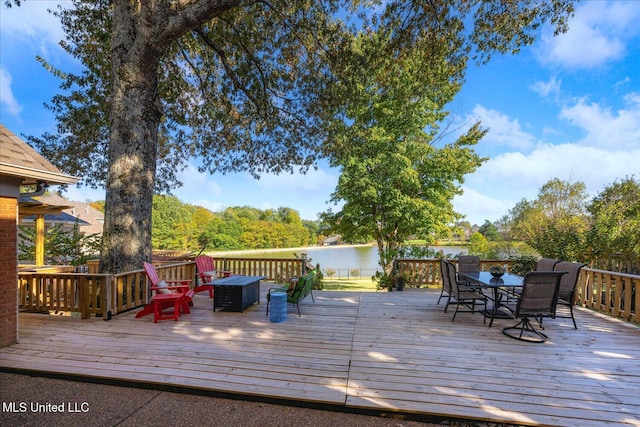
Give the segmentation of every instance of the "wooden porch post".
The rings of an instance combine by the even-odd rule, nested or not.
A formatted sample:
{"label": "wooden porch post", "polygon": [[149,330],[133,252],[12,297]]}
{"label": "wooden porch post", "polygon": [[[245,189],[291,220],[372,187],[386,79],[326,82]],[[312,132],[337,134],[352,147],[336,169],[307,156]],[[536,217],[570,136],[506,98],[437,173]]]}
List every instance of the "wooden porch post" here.
{"label": "wooden porch post", "polygon": [[36,266],[40,266],[44,265],[44,257],[45,235],[45,222],[43,214],[38,214],[36,218],[36,231],[35,254],[35,262]]}

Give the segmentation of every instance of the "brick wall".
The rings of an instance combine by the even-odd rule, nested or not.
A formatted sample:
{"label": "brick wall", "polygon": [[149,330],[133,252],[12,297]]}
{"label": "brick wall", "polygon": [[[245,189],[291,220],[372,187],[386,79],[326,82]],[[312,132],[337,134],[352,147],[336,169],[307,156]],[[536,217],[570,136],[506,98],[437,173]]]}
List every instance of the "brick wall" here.
{"label": "brick wall", "polygon": [[17,216],[18,210],[16,198],[0,196],[0,316],[0,348],[13,344],[17,342],[17,315],[18,311],[17,298],[17,282],[18,278],[17,267]]}

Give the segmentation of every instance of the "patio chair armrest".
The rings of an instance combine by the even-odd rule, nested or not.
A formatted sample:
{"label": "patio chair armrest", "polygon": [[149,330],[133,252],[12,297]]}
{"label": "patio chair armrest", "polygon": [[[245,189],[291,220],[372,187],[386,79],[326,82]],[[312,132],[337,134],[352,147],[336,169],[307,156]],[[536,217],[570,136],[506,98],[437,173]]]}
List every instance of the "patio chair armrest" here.
{"label": "patio chair armrest", "polygon": [[[181,285],[188,285],[193,281],[190,279],[170,279],[168,280],[163,280],[168,284],[174,283],[178,283]],[[174,285],[172,286],[176,286],[178,285]]]}
{"label": "patio chair armrest", "polygon": [[458,287],[475,288],[481,288],[482,286],[477,282],[469,280],[461,279],[463,280],[457,280]]}
{"label": "patio chair armrest", "polygon": [[575,299],[575,297],[576,289],[574,288],[564,293],[566,294],[562,295],[559,294],[557,299],[563,301],[568,304],[572,304]]}
{"label": "patio chair armrest", "polygon": [[184,285],[169,285],[167,286],[161,287],[151,286],[150,289],[153,290],[163,289],[168,290],[176,290],[181,291],[183,292],[188,290],[188,286]]}

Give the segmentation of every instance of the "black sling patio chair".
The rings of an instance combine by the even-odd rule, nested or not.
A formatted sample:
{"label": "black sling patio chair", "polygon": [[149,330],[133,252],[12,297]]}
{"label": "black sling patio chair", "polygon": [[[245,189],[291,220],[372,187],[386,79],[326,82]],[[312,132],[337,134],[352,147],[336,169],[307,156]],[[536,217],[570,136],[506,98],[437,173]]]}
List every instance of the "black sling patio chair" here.
{"label": "black sling patio chair", "polygon": [[558,294],[557,305],[565,306],[569,308],[570,316],[558,315],[557,312],[555,317],[571,318],[575,329],[577,329],[577,326],[573,312],[574,300],[575,296],[576,286],[581,269],[587,265],[585,264],[573,262],[562,261],[555,265],[555,271],[566,271],[568,274],[563,275],[560,282],[560,286]]}
{"label": "black sling patio chair", "polygon": [[[479,290],[459,284],[456,279],[456,270],[455,265],[449,262],[445,261],[447,268],[446,280],[448,280],[451,291],[444,311],[447,312],[448,305],[452,304],[452,299],[454,299],[456,303],[456,310],[451,321],[454,321],[457,314],[460,310],[461,305],[466,306],[469,310],[462,312],[467,312],[476,313],[476,304],[481,302],[486,312],[487,297]],[[483,323],[486,323],[486,317],[483,316]]]}
{"label": "black sling patio chair", "polygon": [[[539,272],[544,271],[554,271],[555,264],[559,263],[559,260],[551,258],[540,258],[537,262],[535,271]],[[509,292],[504,292],[503,295],[507,300],[507,302],[512,301],[517,301],[520,295],[521,290],[517,288],[512,290]]]}
{"label": "black sling patio chair", "polygon": [[[441,299],[441,298],[446,296],[447,300],[447,305],[450,298],[451,290],[451,286],[448,277],[447,267],[445,259],[440,259],[439,264],[440,262],[440,270],[442,285],[440,296],[437,303],[438,305]],[[446,306],[445,311],[446,313]]]}
{"label": "black sling patio chair", "polygon": [[481,268],[480,257],[473,255],[458,255],[458,271],[463,272],[479,272]]}
{"label": "black sling patio chair", "polygon": [[[458,272],[467,273],[479,272],[481,269],[481,264],[479,256],[473,255],[458,255]],[[477,283],[474,282],[468,279],[463,279],[458,276],[457,280],[458,284],[465,286],[474,287],[475,289],[479,289]]]}
{"label": "black sling patio chair", "polygon": [[522,291],[516,305],[515,314],[515,319],[521,319],[516,325],[503,328],[503,333],[509,337],[523,341],[538,343],[543,343],[548,339],[547,335],[541,332],[534,327],[530,319],[538,319],[540,329],[544,329],[541,320],[544,317],[555,317],[557,298],[560,285],[560,279],[565,272],[557,272],[544,271],[542,272],[530,272],[524,277]]}
{"label": "black sling patio chair", "polygon": [[556,265],[559,261],[560,260],[549,258],[542,258],[537,261],[536,270],[534,271],[554,271],[555,264]]}

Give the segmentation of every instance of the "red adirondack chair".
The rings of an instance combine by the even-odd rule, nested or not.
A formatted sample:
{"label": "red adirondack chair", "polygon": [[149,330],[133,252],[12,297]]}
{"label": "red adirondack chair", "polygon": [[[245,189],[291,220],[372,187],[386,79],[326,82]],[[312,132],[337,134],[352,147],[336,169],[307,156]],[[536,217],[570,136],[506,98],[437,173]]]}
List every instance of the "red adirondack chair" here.
{"label": "red adirondack chair", "polygon": [[[137,313],[135,317],[139,318],[152,313],[154,314],[154,324],[161,320],[165,320],[172,319],[177,321],[181,313],[190,314],[189,305],[192,305],[192,297],[194,293],[189,287],[190,280],[160,280],[154,266],[144,261],[143,265],[153,293],[151,302],[145,305],[141,311]],[[173,307],[173,312],[169,314],[162,311]]]}
{"label": "red adirondack chair", "polygon": [[200,284],[193,289],[195,293],[206,291],[209,292],[210,298],[213,298],[213,286],[206,284],[220,277],[228,277],[234,273],[227,271],[216,270],[215,265],[214,258],[204,255],[196,257],[195,261],[197,269],[197,273],[200,278]]}

